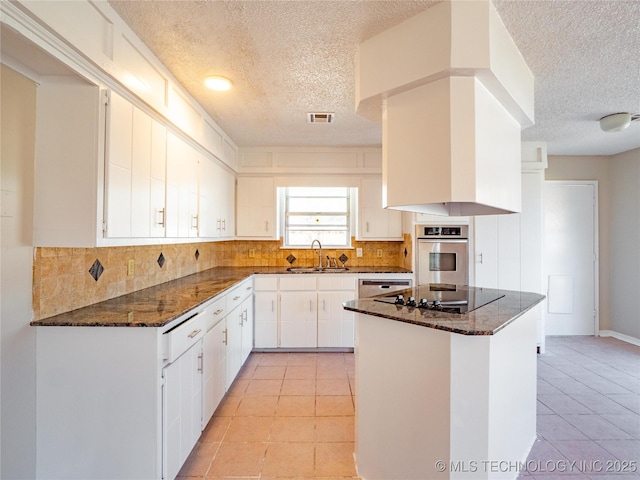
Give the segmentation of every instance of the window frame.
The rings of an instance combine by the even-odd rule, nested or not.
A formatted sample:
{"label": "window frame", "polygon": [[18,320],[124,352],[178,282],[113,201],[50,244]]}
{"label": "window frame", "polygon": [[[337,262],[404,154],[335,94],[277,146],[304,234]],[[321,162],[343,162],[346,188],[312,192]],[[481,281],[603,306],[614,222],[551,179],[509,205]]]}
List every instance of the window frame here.
{"label": "window frame", "polygon": [[[352,241],[356,209],[357,189],[353,187],[335,186],[290,186],[279,188],[281,225],[283,236],[283,248],[292,248],[296,249],[305,248],[310,248],[311,241],[306,244],[290,243],[290,230],[289,219],[292,215],[289,211],[289,198],[342,198],[346,199],[346,212],[295,212],[295,216],[343,216],[346,218],[344,225],[329,224],[326,228],[310,228],[306,231],[328,232],[345,229],[346,235],[345,244],[333,244],[322,242],[321,236],[314,236],[314,238],[320,237],[323,248],[352,248]],[[290,195],[290,189],[303,189],[314,190],[323,188],[332,189],[345,189],[345,195],[339,195],[327,196],[321,195]],[[305,225],[293,225],[291,230],[298,230],[305,231],[305,228],[295,228],[306,226]],[[314,227],[314,224],[307,224],[308,227]]]}

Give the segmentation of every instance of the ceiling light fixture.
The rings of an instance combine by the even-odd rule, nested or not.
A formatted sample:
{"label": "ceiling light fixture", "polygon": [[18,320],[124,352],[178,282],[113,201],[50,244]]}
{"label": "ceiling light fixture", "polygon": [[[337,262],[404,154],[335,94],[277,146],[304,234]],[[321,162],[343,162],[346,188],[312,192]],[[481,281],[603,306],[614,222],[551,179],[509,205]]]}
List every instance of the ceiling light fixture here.
{"label": "ceiling light fixture", "polygon": [[219,76],[211,76],[206,78],[204,83],[207,88],[217,91],[225,91],[230,89],[232,85],[231,81],[225,77]]}
{"label": "ceiling light fixture", "polygon": [[627,112],[618,113],[607,115],[599,119],[601,129],[606,132],[617,132],[621,131],[625,129],[634,121],[640,119],[640,114],[631,114]]}

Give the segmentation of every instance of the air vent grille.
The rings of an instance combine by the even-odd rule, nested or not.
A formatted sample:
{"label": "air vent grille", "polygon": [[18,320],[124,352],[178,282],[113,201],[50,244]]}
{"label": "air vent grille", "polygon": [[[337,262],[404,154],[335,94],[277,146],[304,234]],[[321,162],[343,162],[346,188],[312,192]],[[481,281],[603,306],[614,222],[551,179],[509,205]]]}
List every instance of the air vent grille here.
{"label": "air vent grille", "polygon": [[307,115],[308,123],[322,123],[326,124],[333,123],[335,115],[334,113],[329,113],[325,112],[319,113],[308,113]]}

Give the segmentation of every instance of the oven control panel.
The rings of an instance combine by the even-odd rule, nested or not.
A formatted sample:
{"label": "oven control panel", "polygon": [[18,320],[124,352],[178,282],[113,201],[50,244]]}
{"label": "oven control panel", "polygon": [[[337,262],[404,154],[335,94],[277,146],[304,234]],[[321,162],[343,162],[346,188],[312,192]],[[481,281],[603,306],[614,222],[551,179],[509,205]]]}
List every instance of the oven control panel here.
{"label": "oven control panel", "polygon": [[417,238],[455,238],[464,239],[468,238],[468,225],[462,225],[434,226],[432,225],[417,225]]}

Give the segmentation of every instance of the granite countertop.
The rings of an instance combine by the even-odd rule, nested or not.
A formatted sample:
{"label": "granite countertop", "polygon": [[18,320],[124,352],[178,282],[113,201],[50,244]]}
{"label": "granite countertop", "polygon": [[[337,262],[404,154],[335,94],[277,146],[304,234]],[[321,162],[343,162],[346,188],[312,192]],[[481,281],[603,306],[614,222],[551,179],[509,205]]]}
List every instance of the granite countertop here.
{"label": "granite countertop", "polygon": [[[254,274],[285,274],[298,275],[315,274],[326,275],[327,273],[310,272],[304,273],[287,271],[285,267],[217,267],[115,298],[43,319],[32,321],[31,326],[91,326],[114,327],[162,327]],[[411,273],[411,271],[400,267],[351,267],[346,271],[336,272],[336,274],[389,273]]]}
{"label": "granite countertop", "polygon": [[[466,335],[493,335],[512,322],[528,310],[544,300],[545,296],[535,293],[505,290],[490,289],[466,286],[456,286],[459,290],[473,293],[478,292],[494,294],[500,298],[467,313],[449,313],[437,310],[413,308],[385,303],[377,301],[372,298],[365,298],[346,302],[342,305],[347,310],[383,318],[456,333]],[[404,292],[406,299],[411,293],[410,289]],[[421,285],[415,288],[425,287]]]}

